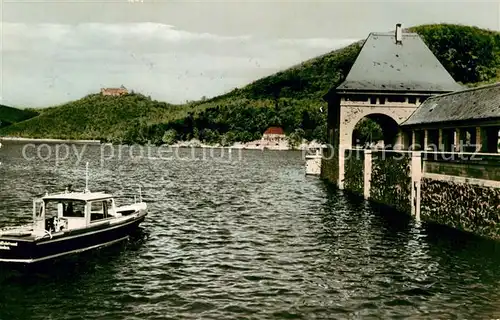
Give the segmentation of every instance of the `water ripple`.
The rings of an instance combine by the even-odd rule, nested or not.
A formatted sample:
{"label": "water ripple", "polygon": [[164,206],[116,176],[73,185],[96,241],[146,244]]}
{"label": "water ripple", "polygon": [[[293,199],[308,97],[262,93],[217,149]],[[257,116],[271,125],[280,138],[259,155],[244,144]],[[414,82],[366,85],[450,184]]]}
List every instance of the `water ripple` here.
{"label": "water ripple", "polygon": [[[409,218],[330,188],[316,178],[304,176],[304,164],[297,152],[244,151],[241,161],[214,159],[191,161],[180,160],[122,159],[110,160],[101,167],[99,147],[89,148],[83,157],[91,163],[91,188],[116,193],[120,202],[132,201],[140,186],[151,211],[139,236],[125,245],[76,258],[73,262],[42,270],[16,272],[9,270],[0,273],[0,319],[72,319],[76,318],[135,319],[307,319],[408,317],[413,318],[499,318],[500,247],[498,243],[427,224],[417,225]],[[83,189],[83,161],[77,166],[74,158],[56,165],[51,161],[27,161],[22,158],[20,145],[2,147],[2,165],[0,169],[0,225],[27,222],[31,219],[31,198],[43,194],[47,190],[61,190],[68,183]]]}

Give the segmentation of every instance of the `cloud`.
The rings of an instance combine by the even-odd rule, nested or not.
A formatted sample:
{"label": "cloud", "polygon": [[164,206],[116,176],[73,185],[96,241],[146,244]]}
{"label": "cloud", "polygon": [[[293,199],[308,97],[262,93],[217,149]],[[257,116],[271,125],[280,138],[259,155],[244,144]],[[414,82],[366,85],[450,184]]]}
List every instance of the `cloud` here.
{"label": "cloud", "polygon": [[156,23],[134,23],[112,24],[95,23],[73,24],[37,24],[3,23],[2,46],[2,103],[6,104],[41,107],[65,102],[99,90],[103,86],[124,86],[148,94],[157,99],[176,103],[201,97],[217,95],[313,57],[349,44],[358,39],[279,39],[255,37],[251,35],[225,36],[208,33],[196,33],[178,29],[171,25]]}
{"label": "cloud", "polygon": [[342,39],[320,38],[311,38],[307,39],[282,39],[278,41],[282,44],[296,47],[298,46],[302,47],[319,48],[329,49],[350,44],[360,39]]}

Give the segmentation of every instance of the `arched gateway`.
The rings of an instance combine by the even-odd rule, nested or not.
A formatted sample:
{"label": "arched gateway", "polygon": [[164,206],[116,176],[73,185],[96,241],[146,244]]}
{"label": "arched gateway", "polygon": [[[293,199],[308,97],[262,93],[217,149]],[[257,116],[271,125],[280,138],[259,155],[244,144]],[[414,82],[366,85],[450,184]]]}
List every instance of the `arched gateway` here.
{"label": "arched gateway", "polygon": [[371,33],[366,40],[356,60],[344,82],[327,93],[324,98],[328,103],[328,145],[333,146],[322,165],[322,176],[335,183],[342,185],[342,179],[343,157],[339,157],[339,149],[352,148],[352,134],[357,123],[365,117],[377,119],[383,130],[393,134],[384,134],[384,141],[385,147],[404,149],[408,142],[405,134],[399,127],[395,129],[387,119],[391,119],[399,125],[409,118],[422,102],[431,96],[463,89],[454,80],[422,40],[418,34],[412,33],[403,33],[399,23],[394,33]]}

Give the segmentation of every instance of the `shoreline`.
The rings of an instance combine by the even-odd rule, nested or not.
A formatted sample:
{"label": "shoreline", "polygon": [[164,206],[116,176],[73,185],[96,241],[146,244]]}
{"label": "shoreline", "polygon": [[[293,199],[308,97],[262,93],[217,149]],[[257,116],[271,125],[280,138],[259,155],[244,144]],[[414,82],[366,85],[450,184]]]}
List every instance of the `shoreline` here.
{"label": "shoreline", "polygon": [[[201,148],[224,149],[246,150],[291,151],[301,151],[315,149],[325,148],[326,146],[315,141],[307,142],[309,141],[304,141],[293,149],[288,143],[270,144],[262,143],[261,140],[252,141],[247,143],[237,142],[230,146],[222,146],[219,144],[209,145],[197,140],[192,140],[190,141],[179,141],[168,146],[175,148]],[[53,144],[61,143],[76,144],[99,145],[121,145],[107,142],[102,142],[99,140],[82,140],[60,139],[38,138],[6,137],[0,137],[0,142],[17,143],[55,143]]]}
{"label": "shoreline", "polygon": [[293,148],[286,142],[282,141],[281,143],[268,143],[262,140],[257,140],[245,143],[240,142],[236,142],[230,146],[221,146],[220,144],[208,145],[201,142],[197,140],[193,140],[189,141],[180,141],[175,143],[169,146],[176,148],[211,148],[226,149],[247,150],[288,151],[301,151],[315,149],[319,149],[326,148],[326,145],[319,143],[315,141],[304,141],[299,145]]}
{"label": "shoreline", "polygon": [[18,142],[23,143],[27,142],[36,143],[64,143],[79,144],[83,144],[100,145],[102,141],[98,140],[81,140],[59,139],[48,139],[42,138],[44,139],[32,138],[10,137],[0,137],[0,142],[11,142],[15,143]]}

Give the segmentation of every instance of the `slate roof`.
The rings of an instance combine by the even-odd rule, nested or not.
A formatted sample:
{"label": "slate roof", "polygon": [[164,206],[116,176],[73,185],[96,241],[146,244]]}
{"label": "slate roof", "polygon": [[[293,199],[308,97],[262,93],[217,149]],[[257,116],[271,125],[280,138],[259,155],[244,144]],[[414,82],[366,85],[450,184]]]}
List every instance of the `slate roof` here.
{"label": "slate roof", "polygon": [[336,88],[336,92],[349,91],[406,91],[440,93],[450,92],[463,89],[451,76],[423,41],[417,33],[402,33],[402,44],[396,44],[395,33],[370,33],[361,50],[345,81]]}
{"label": "slate roof", "polygon": [[433,96],[424,101],[406,121],[402,124],[403,126],[458,121],[495,119],[500,119],[500,82],[495,84],[483,86],[457,92]]}

